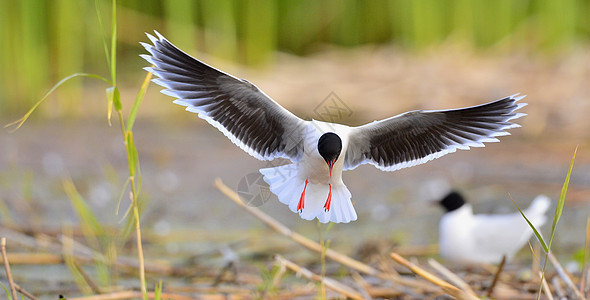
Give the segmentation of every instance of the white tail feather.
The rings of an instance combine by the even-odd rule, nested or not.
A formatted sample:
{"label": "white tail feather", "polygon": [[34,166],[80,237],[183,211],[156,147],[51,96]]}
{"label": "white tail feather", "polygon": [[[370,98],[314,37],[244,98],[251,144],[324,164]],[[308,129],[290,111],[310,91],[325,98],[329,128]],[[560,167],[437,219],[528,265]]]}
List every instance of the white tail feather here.
{"label": "white tail feather", "polygon": [[297,166],[292,164],[282,166],[270,168],[260,169],[260,172],[263,176],[264,181],[269,184],[271,190],[279,199],[279,201],[289,206],[290,210],[294,212],[299,213],[301,218],[308,220],[312,220],[316,218],[323,223],[331,222],[338,223],[346,223],[356,220],[357,216],[351,201],[351,194],[344,184],[332,184],[332,196],[330,210],[326,211],[324,206],[328,197],[330,186],[323,184],[315,184],[308,182],[305,194],[304,209],[300,212],[296,211],[302,193],[305,186],[305,178],[298,177]]}

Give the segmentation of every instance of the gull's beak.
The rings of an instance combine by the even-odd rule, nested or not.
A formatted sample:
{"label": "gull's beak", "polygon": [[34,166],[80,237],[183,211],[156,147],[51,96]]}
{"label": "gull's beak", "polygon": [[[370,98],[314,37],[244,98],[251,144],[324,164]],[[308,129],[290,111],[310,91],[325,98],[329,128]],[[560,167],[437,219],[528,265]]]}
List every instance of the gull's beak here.
{"label": "gull's beak", "polygon": [[328,167],[329,165],[329,169],[330,177],[331,177],[332,170],[335,163],[337,159],[336,157],[335,159],[334,159],[331,161],[327,161]]}

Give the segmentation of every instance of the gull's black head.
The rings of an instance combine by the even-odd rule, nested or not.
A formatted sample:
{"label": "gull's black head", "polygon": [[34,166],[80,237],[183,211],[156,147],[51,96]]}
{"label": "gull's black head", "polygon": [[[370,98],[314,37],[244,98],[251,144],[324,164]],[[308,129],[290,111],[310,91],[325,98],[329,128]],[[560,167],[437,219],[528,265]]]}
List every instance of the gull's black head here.
{"label": "gull's black head", "polygon": [[318,151],[324,159],[328,165],[331,174],[332,169],[335,162],[338,158],[341,152],[342,148],[342,142],[339,136],[331,132],[329,132],[324,134],[319,138],[318,143]]}
{"label": "gull's black head", "polygon": [[439,201],[439,204],[447,211],[445,212],[450,212],[460,208],[461,207],[466,203],[462,195],[455,191],[451,191],[446,197]]}

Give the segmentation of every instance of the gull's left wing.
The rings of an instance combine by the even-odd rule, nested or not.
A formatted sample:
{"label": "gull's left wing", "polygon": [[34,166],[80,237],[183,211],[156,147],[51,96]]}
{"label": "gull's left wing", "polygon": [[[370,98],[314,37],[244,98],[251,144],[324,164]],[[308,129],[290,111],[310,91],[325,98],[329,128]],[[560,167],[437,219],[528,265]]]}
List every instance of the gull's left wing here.
{"label": "gull's left wing", "polygon": [[506,130],[521,126],[510,121],[526,114],[514,112],[527,104],[516,102],[525,97],[517,94],[485,104],[466,108],[449,110],[420,110],[407,112],[387,119],[352,128],[344,164],[344,169],[353,169],[362,164],[369,163],[384,171],[392,171],[421,164],[460,149],[469,149],[469,147],[483,147],[485,142],[498,142],[497,136],[510,135]]}
{"label": "gull's left wing", "polygon": [[235,77],[212,67],[192,57],[176,47],[156,31],[157,37],[147,34],[153,45],[141,43],[151,55],[140,56],[155,66],[144,68],[158,77],[152,81],[166,88],[162,93],[178,98],[174,103],[185,106],[187,110],[197,114],[223,133],[235,144],[251,155],[261,160],[271,160],[280,156],[297,162],[303,154],[303,135],[306,122],[285,109],[250,82]]}

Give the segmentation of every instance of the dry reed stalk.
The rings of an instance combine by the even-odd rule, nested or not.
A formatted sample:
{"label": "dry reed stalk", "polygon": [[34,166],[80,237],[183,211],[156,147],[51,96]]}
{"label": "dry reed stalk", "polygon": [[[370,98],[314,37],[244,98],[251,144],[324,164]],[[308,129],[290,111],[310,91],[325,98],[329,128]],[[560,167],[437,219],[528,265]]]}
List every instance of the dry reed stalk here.
{"label": "dry reed stalk", "polygon": [[18,231],[1,226],[0,227],[0,234],[8,239],[10,239],[12,243],[15,243],[21,246],[33,249],[46,249],[52,252],[57,253],[61,253],[61,245],[57,245],[57,244],[46,241],[41,242],[35,238]]}
{"label": "dry reed stalk", "polygon": [[357,284],[360,288],[360,292],[361,292],[363,298],[366,299],[371,300],[372,298],[370,291],[371,287],[371,285],[365,281],[365,279],[357,272],[352,271],[354,272],[350,272],[353,279]]}
{"label": "dry reed stalk", "polygon": [[[63,263],[62,257],[58,255],[45,253],[14,253],[10,252],[10,263],[13,265],[38,265],[55,264],[59,264]],[[2,258],[0,258],[0,261],[4,262]]]}
{"label": "dry reed stalk", "polygon": [[0,241],[0,247],[6,273],[9,283],[13,300],[18,300],[17,297],[15,285],[11,272],[8,258],[6,254],[6,238],[2,237]]}
{"label": "dry reed stalk", "polygon": [[434,244],[430,245],[407,245],[396,247],[392,250],[396,253],[397,253],[402,256],[426,256],[433,255],[438,253],[438,245]]}
{"label": "dry reed stalk", "polygon": [[[425,292],[431,292],[433,293],[441,291],[438,287],[434,286],[422,281],[414,279],[406,278],[399,276],[401,277],[393,277],[389,278],[385,277],[381,277],[379,278],[386,279],[387,279],[394,283],[401,285],[403,287],[411,288],[419,290]],[[396,288],[400,289],[400,287]]]}
{"label": "dry reed stalk", "polygon": [[333,279],[327,277],[323,277],[314,273],[309,270],[298,265],[286,259],[279,255],[275,256],[275,258],[279,264],[281,264],[290,269],[296,273],[301,275],[307,278],[307,279],[319,282],[323,284],[328,288],[349,298],[356,299],[363,299],[363,296],[361,294],[347,286]]}
{"label": "dry reed stalk", "polygon": [[393,262],[385,256],[380,256],[377,262],[378,268],[380,271],[390,275],[394,277],[400,277],[399,274],[395,268],[395,263]]}
{"label": "dry reed stalk", "polygon": [[279,264],[279,269],[273,278],[271,283],[269,287],[271,290],[278,287],[282,278],[286,272],[286,268],[283,264]]}
{"label": "dry reed stalk", "polygon": [[[313,284],[309,284],[304,286],[298,287],[291,287],[287,290],[279,291],[271,296],[261,297],[256,299],[286,300],[299,299],[299,298],[306,299],[315,299],[314,297],[317,293]],[[252,298],[251,293],[240,299],[248,299]],[[219,300],[224,300],[223,298]]]}
{"label": "dry reed stalk", "polygon": [[215,181],[215,186],[224,194],[238,205],[256,217],[276,231],[288,237],[303,246],[311,250],[321,253],[325,250],[325,256],[335,261],[358,271],[369,275],[378,276],[383,275],[378,270],[352,258],[332,250],[333,249],[325,249],[319,244],[293,231],[257,208],[248,206],[242,201],[238,194],[228,187],[218,178]]}
{"label": "dry reed stalk", "polygon": [[[73,238],[69,238],[63,242],[63,248],[62,253],[65,264],[70,272],[75,283],[81,293],[86,294],[91,294],[92,290],[88,284],[80,273],[75,265],[75,259],[73,255],[75,247]],[[63,228],[64,236],[71,236],[72,232],[70,227],[64,224]]]}
{"label": "dry reed stalk", "polygon": [[82,276],[88,285],[92,290],[93,292],[97,294],[101,294],[102,292],[101,288],[100,288],[88,274],[80,265],[74,258],[72,262],[78,271]]}
{"label": "dry reed stalk", "polygon": [[201,295],[212,294],[242,295],[251,295],[252,289],[246,286],[242,287],[234,286],[220,286],[216,287],[206,286],[193,286],[195,285],[187,286],[175,286],[167,285],[166,290],[170,293],[197,294]]}
{"label": "dry reed stalk", "polygon": [[[541,253],[540,251],[540,247],[539,243],[535,243],[535,246],[533,247],[530,241],[528,243],[530,251],[532,252],[533,258],[531,262],[532,266],[531,267],[532,274],[537,274],[540,270],[540,261],[537,255],[537,253]],[[533,275],[532,278],[536,278]]]}
{"label": "dry reed stalk", "polygon": [[565,291],[562,288],[558,277],[553,277],[552,280],[552,284],[555,290],[555,292],[559,300],[566,299],[567,299]]}
{"label": "dry reed stalk", "polygon": [[[309,239],[291,230],[273,218],[269,216],[257,208],[248,206],[242,201],[238,194],[224,184],[218,177],[214,183],[217,188],[232,201],[259,219],[268,226],[283,235],[289,238],[303,246],[313,251],[320,253],[324,250],[320,244]],[[391,271],[383,272],[343,254],[337,252],[331,249],[325,249],[325,255],[334,261],[358,271],[361,273],[377,277],[405,287],[411,287],[429,291],[435,291],[435,288],[422,282],[401,277]]]}
{"label": "dry reed stalk", "polygon": [[[240,295],[236,295],[228,294],[230,295],[222,294],[218,294],[214,295],[199,295],[198,298],[190,298],[196,300],[196,299],[201,300],[238,300],[249,299],[251,298],[246,296]],[[169,299],[172,300],[176,300],[173,298]],[[293,298],[289,298],[287,299],[291,299]]]}
{"label": "dry reed stalk", "polygon": [[562,279],[568,288],[574,292],[579,299],[585,300],[585,297],[575,285],[567,273],[552,253],[553,252],[549,252],[547,256],[553,265],[558,274]]}
{"label": "dry reed stalk", "polygon": [[[266,299],[270,297],[267,295],[269,291],[273,291],[278,290],[277,288],[282,278],[286,272],[286,267],[285,265],[278,262],[277,262],[273,265],[278,268],[277,272],[273,275],[271,283],[269,284],[267,288],[263,289],[257,297],[257,298],[262,299]],[[272,298],[276,298],[274,294]]]}
{"label": "dry reed stalk", "polygon": [[542,288],[549,300],[554,300],[553,294],[552,294],[548,284],[545,277],[544,276],[541,271],[538,271],[539,278],[542,279],[541,285],[542,283]]}
{"label": "dry reed stalk", "polygon": [[[143,293],[135,291],[122,291],[113,293],[97,295],[81,297],[67,298],[69,300],[111,300],[134,299],[138,299],[143,298]],[[175,294],[167,293],[162,292],[161,295],[161,299],[187,300],[194,300],[195,298],[187,296]],[[148,292],[146,296],[150,299],[155,299],[155,292]],[[199,299],[204,298],[200,296]]]}
{"label": "dry reed stalk", "polygon": [[[80,243],[76,242],[70,238],[62,235],[58,237],[59,244],[46,240],[41,243],[35,238],[9,228],[0,226],[0,235],[7,237],[12,241],[26,248],[46,250],[54,254],[29,254],[31,259],[35,259],[31,256],[40,255],[39,261],[46,259],[49,261],[58,259],[56,257],[62,257],[61,253],[64,242],[72,242],[75,246],[73,257],[82,262],[91,262],[97,258],[105,262],[105,260],[102,254]],[[145,272],[156,273],[163,275],[181,275],[192,274],[192,270],[179,267],[174,267],[169,264],[156,263],[152,262],[145,262]],[[140,264],[137,258],[132,257],[118,256],[114,264],[119,267],[138,269]],[[27,254],[15,254],[20,262],[27,260]],[[12,254],[11,259],[12,262]]]}
{"label": "dry reed stalk", "polygon": [[23,295],[32,300],[40,300],[34,296],[27,291],[25,290],[17,284],[15,284],[15,289]]}
{"label": "dry reed stalk", "polygon": [[[87,262],[92,262],[93,259],[98,259],[102,262],[106,262],[106,259],[103,254],[80,243],[65,235],[61,235],[59,239],[62,244],[67,243],[71,243],[75,249],[73,256],[77,259]],[[168,264],[159,264],[151,262],[145,262],[144,264],[145,270],[154,273],[169,275],[175,274],[178,270],[181,275],[185,273],[190,274],[189,270],[176,269]],[[116,266],[123,267],[128,267],[136,269],[139,269],[141,264],[138,259],[131,257],[124,257],[120,256],[114,263]]]}
{"label": "dry reed stalk", "polygon": [[[21,225],[2,224],[0,228],[4,228],[12,230],[30,235],[34,235],[36,237],[40,235],[51,236],[55,236],[61,233],[61,229],[56,227],[44,227],[34,228],[26,224],[21,226]],[[117,234],[117,229],[105,225],[104,228],[105,232],[109,234]],[[76,237],[83,237],[83,231],[79,228],[73,228],[73,235]]]}
{"label": "dry reed stalk", "polygon": [[486,295],[490,298],[496,285],[502,272],[506,262],[506,255],[503,255],[502,259],[494,276],[491,284]]}
{"label": "dry reed stalk", "polygon": [[475,295],[475,293],[471,287],[462,279],[457,275],[441,264],[435,260],[433,259],[428,259],[428,264],[443,276],[447,278],[450,282],[454,284],[462,290],[472,294]]}
{"label": "dry reed stalk", "polygon": [[464,291],[450,284],[427,271],[412,263],[400,256],[396,253],[392,252],[391,256],[395,261],[411,270],[411,271],[443,289],[443,291],[451,296],[461,300],[478,300],[479,298],[475,295]]}
{"label": "dry reed stalk", "polygon": [[[385,299],[393,299],[402,298],[403,300],[403,296],[408,296],[408,294],[406,293],[401,292],[400,290],[396,288],[386,287],[370,287],[368,291],[371,297]],[[434,298],[429,298],[432,299]]]}
{"label": "dry reed stalk", "polygon": [[[147,295],[147,291],[145,271],[145,266],[144,253],[142,243],[141,231],[139,211],[137,201],[137,194],[134,175],[129,177],[131,187],[130,198],[133,208],[133,213],[135,224],[136,244],[138,257],[138,261],[140,281],[141,290],[144,297]],[[122,116],[120,114],[119,118],[122,120]],[[125,144],[127,144],[127,139],[125,139]],[[129,155],[127,160],[130,160]]]}
{"label": "dry reed stalk", "polygon": [[409,290],[404,291],[401,289],[410,288],[431,292],[437,292],[441,290],[437,287],[429,284],[423,281],[405,277],[399,276],[399,274],[394,267],[395,263],[389,259],[385,259],[384,257],[379,260],[379,268],[383,272],[379,277],[382,279],[386,279],[390,281],[399,285],[397,288],[403,294],[408,294]]}
{"label": "dry reed stalk", "polygon": [[[262,295],[262,294],[253,296],[251,292],[241,296],[240,300],[245,299],[254,299],[277,300],[308,299],[321,299],[318,295],[317,287],[315,283],[310,281],[310,282],[304,285],[296,286],[290,286],[287,288],[275,291],[271,294]],[[339,295],[334,299],[349,299]],[[331,299],[335,297],[333,297],[323,298],[326,299]]]}

